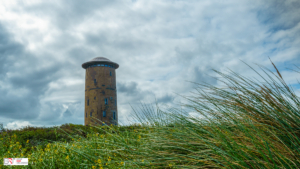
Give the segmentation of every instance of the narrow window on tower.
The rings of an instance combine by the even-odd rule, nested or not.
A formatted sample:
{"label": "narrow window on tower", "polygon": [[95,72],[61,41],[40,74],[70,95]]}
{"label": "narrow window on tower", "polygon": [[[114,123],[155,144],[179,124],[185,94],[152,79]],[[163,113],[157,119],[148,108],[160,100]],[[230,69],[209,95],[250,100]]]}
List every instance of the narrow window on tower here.
{"label": "narrow window on tower", "polygon": [[92,117],[92,112],[90,112],[90,117]]}
{"label": "narrow window on tower", "polygon": [[105,105],[107,105],[107,98],[105,98]]}
{"label": "narrow window on tower", "polygon": [[106,111],[104,109],[103,113],[103,117],[106,117]]}
{"label": "narrow window on tower", "polygon": [[89,98],[87,101],[87,106],[89,106]]}
{"label": "narrow window on tower", "polygon": [[96,100],[96,97],[94,97],[94,100]]}
{"label": "narrow window on tower", "polygon": [[96,86],[97,82],[96,79],[94,79],[94,83]]}
{"label": "narrow window on tower", "polygon": [[110,72],[110,76],[112,76],[111,70]]}
{"label": "narrow window on tower", "polygon": [[113,119],[115,120],[116,119],[115,112],[113,112]]}

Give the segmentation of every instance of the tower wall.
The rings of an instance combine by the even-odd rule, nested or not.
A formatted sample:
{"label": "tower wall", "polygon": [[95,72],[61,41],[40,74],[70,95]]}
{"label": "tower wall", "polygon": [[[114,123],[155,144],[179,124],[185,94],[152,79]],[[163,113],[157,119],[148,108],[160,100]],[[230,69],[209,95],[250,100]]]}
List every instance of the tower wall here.
{"label": "tower wall", "polygon": [[[116,79],[116,73],[115,68],[109,67],[97,66],[95,67],[90,67],[86,68],[85,92],[85,112],[84,116],[85,120],[85,125],[93,125],[101,123],[98,120],[92,119],[92,117],[96,118],[108,125],[112,124],[117,125],[118,118],[117,103]],[[103,117],[104,110],[106,113],[106,117]],[[115,118],[114,120],[113,113],[115,111]],[[104,100],[107,99],[107,101]]]}

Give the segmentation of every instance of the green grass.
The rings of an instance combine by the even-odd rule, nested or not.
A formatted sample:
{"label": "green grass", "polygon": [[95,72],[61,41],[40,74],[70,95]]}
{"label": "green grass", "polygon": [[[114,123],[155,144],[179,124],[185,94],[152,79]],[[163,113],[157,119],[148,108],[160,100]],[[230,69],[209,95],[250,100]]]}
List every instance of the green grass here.
{"label": "green grass", "polygon": [[[26,128],[19,131],[4,131],[0,138],[0,157],[19,157],[30,158],[30,164],[27,168],[268,168],[272,169],[279,168],[299,168],[300,164],[300,99],[284,81],[280,73],[275,66],[276,74],[264,68],[260,67],[264,74],[263,81],[252,80],[233,72],[225,73],[215,71],[221,78],[226,88],[221,88],[208,84],[199,84],[192,96],[182,96],[189,102],[183,105],[186,109],[171,108],[164,110],[157,106],[155,110],[150,106],[142,104],[140,110],[133,109],[135,121],[139,121],[140,125],[135,124],[127,126],[94,126],[90,127],[69,124],[56,128]],[[194,111],[203,118],[190,116],[188,111]]]}

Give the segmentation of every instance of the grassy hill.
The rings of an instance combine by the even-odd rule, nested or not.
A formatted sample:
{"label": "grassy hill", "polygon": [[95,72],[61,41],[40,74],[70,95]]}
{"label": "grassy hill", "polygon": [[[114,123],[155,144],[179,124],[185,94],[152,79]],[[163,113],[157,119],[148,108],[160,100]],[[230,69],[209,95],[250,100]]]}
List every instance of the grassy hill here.
{"label": "grassy hill", "polygon": [[[279,71],[275,67],[277,74],[262,68],[265,72],[264,81],[260,82],[249,79],[233,72],[226,74],[216,71],[221,76],[226,88],[220,88],[207,84],[198,84],[197,92],[192,96],[185,97],[190,103],[183,105],[188,109],[184,110],[173,108],[164,111],[158,107],[154,110],[144,105],[139,111],[135,110],[135,119],[139,121],[141,125],[119,126],[88,126],[66,124],[59,127],[45,128],[28,127],[20,130],[6,130],[0,134],[0,157],[20,157],[29,158],[29,168],[271,168],[300,168],[300,100],[293,90],[284,81]],[[201,118],[189,115],[189,111],[196,112]]]}

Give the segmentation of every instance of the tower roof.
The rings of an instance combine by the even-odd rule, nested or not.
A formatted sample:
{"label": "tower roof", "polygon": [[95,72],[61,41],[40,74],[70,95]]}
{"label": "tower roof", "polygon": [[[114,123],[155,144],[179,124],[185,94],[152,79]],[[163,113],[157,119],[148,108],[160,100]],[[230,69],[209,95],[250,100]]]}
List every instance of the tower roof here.
{"label": "tower roof", "polygon": [[113,62],[108,59],[104,57],[97,57],[95,58],[94,58],[91,60],[82,64],[82,66],[85,70],[88,66],[98,63],[104,63],[113,64],[115,69],[117,69],[119,66],[117,63]]}

